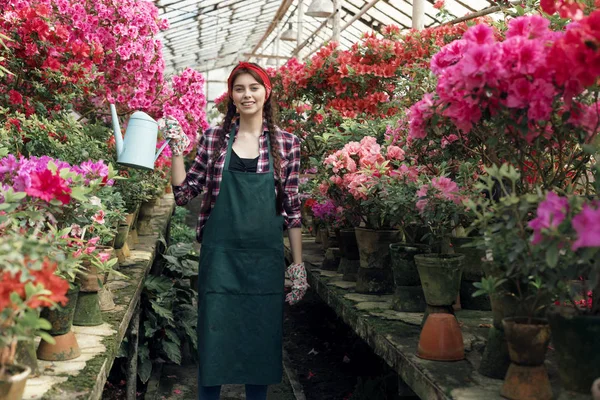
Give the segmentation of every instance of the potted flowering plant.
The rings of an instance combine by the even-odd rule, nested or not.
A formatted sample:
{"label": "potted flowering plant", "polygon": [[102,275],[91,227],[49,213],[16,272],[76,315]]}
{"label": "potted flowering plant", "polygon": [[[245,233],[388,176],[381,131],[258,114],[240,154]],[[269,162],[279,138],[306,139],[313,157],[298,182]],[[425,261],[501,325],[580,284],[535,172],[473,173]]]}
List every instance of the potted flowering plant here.
{"label": "potted flowering plant", "polygon": [[395,180],[411,174],[413,168],[403,163],[404,151],[397,146],[382,147],[373,136],[366,136],[359,142],[349,142],[341,149],[327,157],[324,162],[327,169],[332,174],[329,179],[330,187],[339,192],[340,196],[351,201],[350,206],[361,219],[364,226],[354,228],[360,255],[360,267],[357,280],[357,292],[376,293],[391,291],[393,286],[392,273],[390,267],[389,244],[401,240],[402,232],[393,225],[390,213],[387,208],[389,204],[385,201],[388,186]]}
{"label": "potted flowering plant", "polygon": [[[596,352],[589,352],[590,346],[599,346],[600,312],[600,265],[599,257],[600,243],[598,236],[597,226],[600,214],[597,196],[561,195],[549,190],[536,209],[536,218],[529,222],[529,227],[533,230],[532,247],[543,254],[549,277],[545,279],[559,292],[559,299],[548,311],[547,315],[552,330],[553,342],[559,361],[559,376],[565,389],[588,394],[593,382],[600,374],[600,360]],[[595,194],[600,190],[600,173],[599,168],[596,164],[593,169],[595,181]],[[585,370],[575,374],[571,369],[578,365],[586,365]]]}
{"label": "potted flowering plant", "polygon": [[[476,187],[483,192],[494,195],[466,200],[465,204],[477,215],[472,227],[478,229],[483,235],[477,245],[487,253],[486,272],[488,276],[475,285],[480,289],[473,295],[490,294],[495,327],[490,332],[489,349],[495,348],[494,366],[487,366],[487,361],[482,361],[486,374],[496,376],[506,374],[501,394],[513,399],[533,389],[543,398],[552,398],[552,393],[547,374],[543,365],[547,344],[550,338],[548,321],[542,317],[551,301],[554,291],[551,284],[551,269],[559,266],[548,267],[543,252],[532,243],[533,226],[541,222],[531,218],[540,200],[539,194],[519,194],[518,190],[521,174],[512,166],[505,164],[498,168],[494,166],[486,168],[486,173]],[[538,378],[526,384],[514,384],[527,373],[535,373]],[[506,351],[506,340],[508,344],[508,355]],[[490,355],[492,350],[485,349]],[[511,362],[509,367],[508,356]]]}
{"label": "potted flowering plant", "polygon": [[[55,307],[59,304],[65,305],[68,300],[65,296],[69,287],[69,283],[55,274],[60,255],[43,235],[26,235],[20,230],[5,230],[0,237],[0,382],[0,390],[3,394],[10,393],[15,395],[17,399],[21,398],[25,385],[25,381],[32,368],[28,366],[24,367],[14,363],[18,344],[22,342],[28,342],[33,346],[33,339],[37,334],[45,341],[54,342],[53,338],[43,330],[51,328],[49,322],[39,316],[42,307]],[[30,360],[34,369],[38,366],[34,358]]]}

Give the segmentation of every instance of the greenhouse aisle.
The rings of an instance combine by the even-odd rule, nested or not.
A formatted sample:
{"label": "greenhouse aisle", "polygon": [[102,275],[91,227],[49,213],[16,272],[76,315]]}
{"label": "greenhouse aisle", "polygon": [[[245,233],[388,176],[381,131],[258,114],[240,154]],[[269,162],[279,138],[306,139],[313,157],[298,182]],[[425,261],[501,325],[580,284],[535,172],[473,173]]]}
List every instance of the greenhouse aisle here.
{"label": "greenhouse aisle", "polygon": [[[146,400],[194,400],[198,398],[197,387],[197,366],[194,362],[179,366],[172,364],[165,365],[162,370],[158,390],[154,393],[150,393],[146,396]],[[284,379],[281,384],[270,387],[268,396],[268,400],[296,400],[292,388],[284,373]],[[221,400],[234,400],[245,399],[244,390],[244,385],[225,385],[222,390],[221,395]],[[196,225],[196,217],[200,210],[200,199],[196,198],[188,204],[187,209],[191,212],[187,215],[186,224],[195,229]],[[189,359],[192,357],[184,357],[184,359]],[[199,243],[195,244],[199,247]]]}

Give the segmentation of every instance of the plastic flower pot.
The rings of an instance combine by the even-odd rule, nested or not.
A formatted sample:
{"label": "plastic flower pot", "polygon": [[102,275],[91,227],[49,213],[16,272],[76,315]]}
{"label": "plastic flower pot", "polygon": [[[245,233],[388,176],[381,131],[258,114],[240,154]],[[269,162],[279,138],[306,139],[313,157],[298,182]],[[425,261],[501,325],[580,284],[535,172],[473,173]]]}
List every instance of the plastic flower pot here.
{"label": "plastic flower pot", "polygon": [[544,363],[545,357],[550,340],[550,327],[547,320],[534,318],[515,317],[503,319],[503,323],[511,361],[501,389],[501,395],[509,399],[518,400],[552,400],[552,392],[547,372]]}

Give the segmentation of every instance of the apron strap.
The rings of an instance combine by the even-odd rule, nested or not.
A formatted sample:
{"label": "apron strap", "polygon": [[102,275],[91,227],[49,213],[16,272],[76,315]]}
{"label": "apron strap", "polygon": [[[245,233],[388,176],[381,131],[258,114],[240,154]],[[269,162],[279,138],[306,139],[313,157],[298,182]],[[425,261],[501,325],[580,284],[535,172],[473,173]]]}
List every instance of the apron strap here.
{"label": "apron strap", "polygon": [[[229,165],[231,157],[232,147],[235,137],[236,129],[236,125],[234,124],[231,129],[229,138],[224,167],[224,171],[229,171]],[[272,172],[274,175],[273,162],[270,149],[271,149],[270,144],[270,137],[271,136],[267,135],[267,143],[269,151],[268,150],[269,164],[269,172]],[[259,158],[260,156],[260,147],[259,149]]]}

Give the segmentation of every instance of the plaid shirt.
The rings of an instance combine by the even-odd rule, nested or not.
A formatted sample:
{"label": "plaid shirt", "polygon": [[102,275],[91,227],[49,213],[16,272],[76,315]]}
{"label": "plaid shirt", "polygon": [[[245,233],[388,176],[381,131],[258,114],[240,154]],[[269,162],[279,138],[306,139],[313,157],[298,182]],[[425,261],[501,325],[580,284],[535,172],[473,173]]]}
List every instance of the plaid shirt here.
{"label": "plaid shirt", "polygon": [[[197,154],[193,164],[188,172],[184,181],[180,186],[173,186],[174,197],[177,205],[182,206],[201,193],[211,180],[213,184],[213,191],[210,207],[199,215],[197,227],[197,240],[201,243],[203,228],[214,206],[220,190],[220,185],[222,177],[227,147],[226,145],[222,150],[212,169],[213,154],[216,149],[222,130],[218,127],[208,129],[200,138],[197,149]],[[281,157],[281,171],[283,175],[282,185],[284,193],[283,214],[286,228],[301,227],[301,204],[298,192],[300,161],[300,142],[296,136],[277,128],[277,136]],[[268,131],[265,125],[263,133],[259,139],[259,156],[257,173],[267,172],[269,164],[269,148],[267,140]],[[204,192],[202,203],[203,210],[208,197],[208,191]],[[225,145],[231,134],[227,133]],[[236,135],[239,128],[236,124]],[[211,170],[213,174],[206,173]]]}

